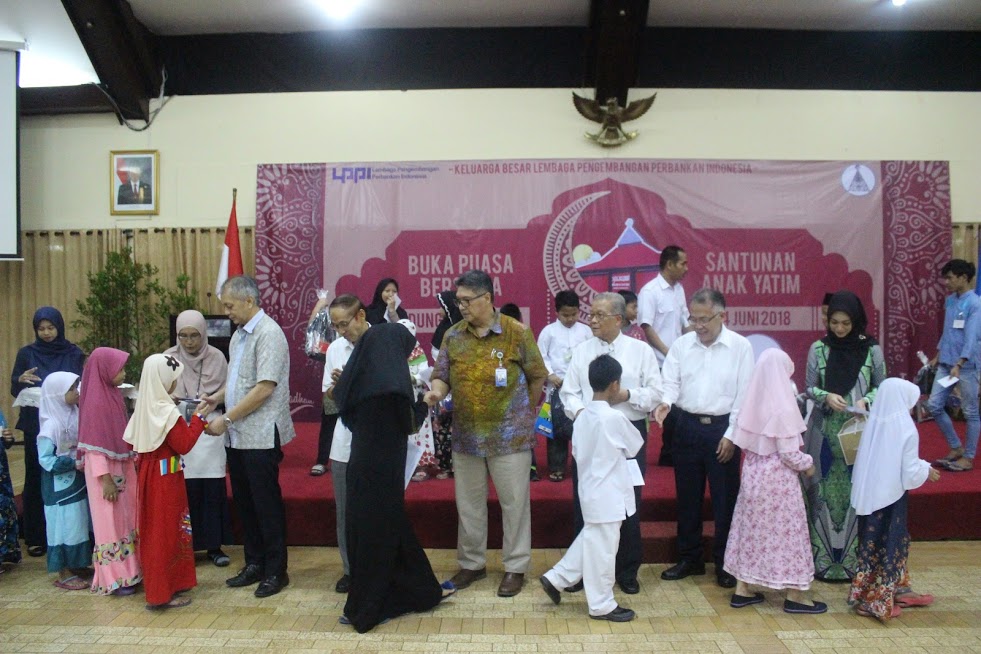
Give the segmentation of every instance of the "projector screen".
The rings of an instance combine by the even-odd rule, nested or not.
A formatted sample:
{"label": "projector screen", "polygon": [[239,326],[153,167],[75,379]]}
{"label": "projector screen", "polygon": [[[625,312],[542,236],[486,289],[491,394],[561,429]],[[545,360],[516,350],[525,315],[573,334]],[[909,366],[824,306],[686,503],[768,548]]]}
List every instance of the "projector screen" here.
{"label": "projector screen", "polygon": [[17,91],[19,52],[0,49],[0,259],[21,258],[20,240],[19,163],[18,113],[18,95]]}

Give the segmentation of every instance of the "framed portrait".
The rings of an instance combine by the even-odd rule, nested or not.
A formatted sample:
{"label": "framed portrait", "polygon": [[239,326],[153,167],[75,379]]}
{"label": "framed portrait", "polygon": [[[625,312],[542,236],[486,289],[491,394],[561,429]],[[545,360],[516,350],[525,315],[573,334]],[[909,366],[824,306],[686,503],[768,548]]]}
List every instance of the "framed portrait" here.
{"label": "framed portrait", "polygon": [[159,215],[159,150],[132,150],[130,151],[110,151],[110,206],[112,215]]}

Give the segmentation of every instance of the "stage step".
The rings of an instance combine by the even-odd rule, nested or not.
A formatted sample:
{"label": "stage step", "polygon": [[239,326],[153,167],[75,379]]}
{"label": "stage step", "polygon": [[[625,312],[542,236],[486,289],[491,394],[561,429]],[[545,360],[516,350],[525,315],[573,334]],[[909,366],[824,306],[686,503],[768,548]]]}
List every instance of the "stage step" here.
{"label": "stage step", "polygon": [[[677,523],[672,521],[641,521],[641,533],[643,549],[643,562],[648,563],[654,563],[673,564],[679,561],[677,545]],[[712,543],[714,535],[714,521],[704,521],[703,526],[703,561],[712,562]]]}

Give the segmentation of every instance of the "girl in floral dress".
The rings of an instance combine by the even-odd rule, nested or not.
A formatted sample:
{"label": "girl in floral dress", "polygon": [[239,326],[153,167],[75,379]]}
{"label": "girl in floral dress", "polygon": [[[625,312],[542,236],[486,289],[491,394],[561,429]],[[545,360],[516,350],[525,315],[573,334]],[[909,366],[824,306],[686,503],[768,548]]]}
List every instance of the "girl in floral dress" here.
{"label": "girl in floral dress", "polygon": [[730,606],[740,608],[763,602],[763,593],[751,593],[749,586],[754,585],[788,592],[783,607],[786,613],[824,614],[828,606],[821,602],[809,602],[804,595],[815,576],[806,513],[798,474],[813,475],[814,469],[812,457],[800,451],[805,425],[801,417],[790,377],[794,369],[791,359],[781,350],[771,348],[762,353],[752,375],[732,438],[733,442],[747,452],[742,468],[741,484],[726,548],[724,569],[738,579]]}
{"label": "girl in floral dress", "polygon": [[849,601],[859,615],[877,618],[885,622],[901,613],[902,608],[931,605],[934,599],[932,595],[912,593],[907,565],[910,540],[907,523],[908,491],[917,488],[927,481],[938,481],[941,473],[919,458],[919,433],[909,413],[921,395],[919,387],[905,380],[891,377],[882,383],[861,439],[852,476],[851,502],[858,517],[859,544],[857,569],[851,585]]}

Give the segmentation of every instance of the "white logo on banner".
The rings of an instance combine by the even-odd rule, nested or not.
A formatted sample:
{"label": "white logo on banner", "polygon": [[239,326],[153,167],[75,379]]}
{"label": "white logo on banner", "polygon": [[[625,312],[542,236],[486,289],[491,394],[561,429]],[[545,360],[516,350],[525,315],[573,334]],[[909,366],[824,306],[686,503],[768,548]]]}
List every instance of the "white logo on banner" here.
{"label": "white logo on banner", "polygon": [[841,177],[841,182],[844,189],[850,194],[857,196],[864,196],[869,194],[874,189],[876,182],[874,172],[868,167],[861,164],[854,164],[845,168]]}

